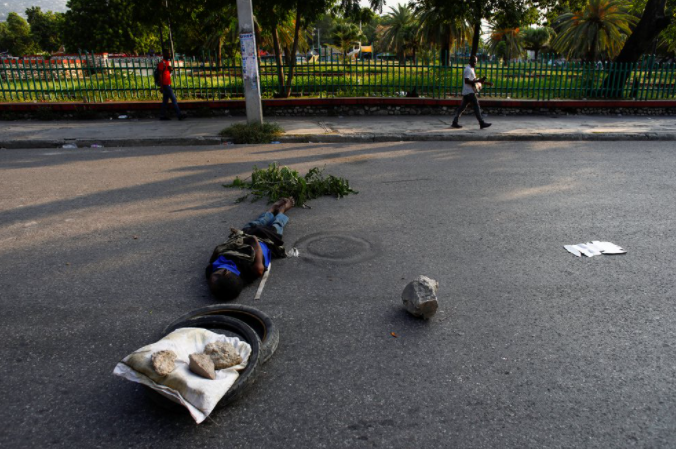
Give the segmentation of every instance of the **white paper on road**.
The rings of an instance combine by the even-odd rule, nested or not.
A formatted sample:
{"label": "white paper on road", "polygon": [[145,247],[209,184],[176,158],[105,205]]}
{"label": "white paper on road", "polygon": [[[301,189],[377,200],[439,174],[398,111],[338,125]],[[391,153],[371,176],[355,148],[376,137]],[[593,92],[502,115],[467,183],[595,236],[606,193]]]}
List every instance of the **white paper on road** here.
{"label": "white paper on road", "polygon": [[577,257],[581,257],[581,253],[580,252],[575,246],[576,245],[564,245],[564,248],[571,253]]}
{"label": "white paper on road", "polygon": [[593,244],[600,249],[603,254],[626,254],[626,250],[621,247],[610,242],[606,242],[592,241]]}
{"label": "white paper on road", "polygon": [[574,245],[564,245],[564,249],[565,249],[577,257],[581,257],[583,255],[590,257],[605,254],[605,255],[626,254],[627,251],[621,247],[610,242],[592,241],[593,242],[582,243]]}
{"label": "white paper on road", "polygon": [[600,250],[594,245],[593,244],[588,242],[589,243],[582,244],[578,244],[578,247],[581,247],[585,249],[590,255],[589,257],[600,255],[602,254]]}

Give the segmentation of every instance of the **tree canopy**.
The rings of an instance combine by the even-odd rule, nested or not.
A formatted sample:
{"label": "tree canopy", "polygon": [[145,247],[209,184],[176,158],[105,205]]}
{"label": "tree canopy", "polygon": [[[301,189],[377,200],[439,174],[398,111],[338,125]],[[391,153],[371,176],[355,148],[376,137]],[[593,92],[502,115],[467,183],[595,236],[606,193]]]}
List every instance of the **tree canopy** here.
{"label": "tree canopy", "polygon": [[553,42],[554,48],[569,58],[579,58],[591,61],[596,61],[598,57],[608,59],[617,56],[627,35],[631,34],[631,26],[637,22],[636,17],[628,13],[628,5],[621,0],[590,0],[584,9],[580,11],[561,14],[555,24],[559,29],[558,35]]}
{"label": "tree canopy", "polygon": [[63,43],[61,37],[63,29],[63,13],[55,13],[51,11],[43,12],[40,7],[32,7],[25,10],[30,28],[30,33],[33,40],[42,51],[51,52],[57,51]]}
{"label": "tree canopy", "polygon": [[68,10],[65,14],[64,19],[67,25],[64,30],[64,41],[67,51],[74,52],[81,50],[86,50],[96,52],[127,52],[131,53],[153,49],[159,49],[159,43],[155,34],[148,26],[141,23],[134,14],[134,6],[136,2],[132,0],[68,0],[67,6]]}
{"label": "tree canopy", "polygon": [[16,13],[11,11],[8,16],[6,23],[0,29],[0,49],[7,49],[11,54],[16,55],[33,54],[38,52],[39,48],[35,41],[33,40],[28,22]]}
{"label": "tree canopy", "polygon": [[[358,27],[367,43],[375,43],[377,52],[391,51],[399,54],[400,60],[418,51],[441,55],[440,61],[443,65],[449,60],[452,49],[471,41],[474,54],[484,42],[494,57],[499,47],[507,59],[521,53],[523,48],[534,51],[536,56],[546,48],[553,48],[548,26],[557,28],[556,49],[567,57],[574,59],[616,58],[623,62],[636,61],[641,55],[657,51],[664,57],[674,57],[676,52],[675,0],[413,0],[407,5],[398,5],[383,12],[386,0],[369,0],[370,7],[364,7],[356,0],[253,0],[258,42],[267,50],[286,58],[288,65],[295,59],[291,55],[317,45],[316,40],[339,46],[346,41],[336,27],[341,23]],[[235,0],[70,0],[67,12],[62,14],[31,7],[24,12],[28,22],[14,12],[0,27],[0,50],[8,50],[15,55],[55,51],[65,44],[67,53],[79,51],[142,53],[169,45],[169,35],[177,52],[196,55],[213,50],[217,55],[232,58],[239,50]],[[405,29],[395,22],[405,16],[409,22]],[[491,25],[492,33],[481,36],[487,21]],[[393,11],[400,16],[394,22]]]}

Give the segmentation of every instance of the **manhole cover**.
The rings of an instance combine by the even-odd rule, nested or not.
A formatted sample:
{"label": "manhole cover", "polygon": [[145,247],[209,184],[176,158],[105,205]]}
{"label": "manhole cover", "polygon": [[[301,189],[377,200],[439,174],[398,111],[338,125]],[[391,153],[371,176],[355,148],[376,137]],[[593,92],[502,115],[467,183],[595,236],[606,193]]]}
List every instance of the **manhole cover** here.
{"label": "manhole cover", "polygon": [[358,263],[375,257],[376,253],[375,245],[368,241],[362,238],[343,233],[317,233],[301,238],[294,246],[298,248],[300,253],[300,257],[306,259],[337,263]]}

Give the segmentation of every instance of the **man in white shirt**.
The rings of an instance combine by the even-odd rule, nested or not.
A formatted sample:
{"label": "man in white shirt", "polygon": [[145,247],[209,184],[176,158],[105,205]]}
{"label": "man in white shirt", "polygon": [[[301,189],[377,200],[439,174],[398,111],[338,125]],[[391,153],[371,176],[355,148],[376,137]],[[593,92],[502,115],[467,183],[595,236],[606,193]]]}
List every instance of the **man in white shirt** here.
{"label": "man in white shirt", "polygon": [[480,108],[476,93],[486,81],[485,77],[478,79],[477,80],[474,68],[475,68],[477,60],[476,56],[472,55],[470,58],[468,66],[465,67],[463,75],[464,82],[462,92],[463,98],[462,102],[455,115],[451,127],[454,128],[463,128],[458,123],[459,118],[470,103],[473,105],[475,115],[480,124],[481,129],[487,128],[491,126],[491,124],[484,121],[482,117]]}

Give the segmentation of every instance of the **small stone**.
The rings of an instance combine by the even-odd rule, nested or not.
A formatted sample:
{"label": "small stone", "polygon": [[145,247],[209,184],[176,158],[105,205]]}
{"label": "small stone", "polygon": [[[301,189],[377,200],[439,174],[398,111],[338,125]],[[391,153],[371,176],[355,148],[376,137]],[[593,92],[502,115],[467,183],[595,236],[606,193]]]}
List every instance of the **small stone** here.
{"label": "small stone", "polygon": [[430,278],[421,275],[407,285],[402,294],[402,300],[404,305],[408,312],[417,317],[421,317],[427,319],[431,317],[436,313],[438,306],[438,302],[436,294],[438,286],[438,282]]}
{"label": "small stone", "polygon": [[232,344],[225,342],[218,341],[206,345],[204,353],[210,356],[216,370],[225,369],[239,364],[242,362],[242,358],[237,352]]}
{"label": "small stone", "polygon": [[189,357],[190,362],[189,365],[189,369],[194,373],[198,375],[212,380],[216,379],[216,376],[214,368],[214,364],[210,356],[205,354],[191,354]]}
{"label": "small stone", "polygon": [[177,357],[176,353],[170,350],[162,350],[152,354],[151,360],[152,362],[153,368],[157,374],[161,376],[165,376],[174,371],[175,367],[175,361]]}

